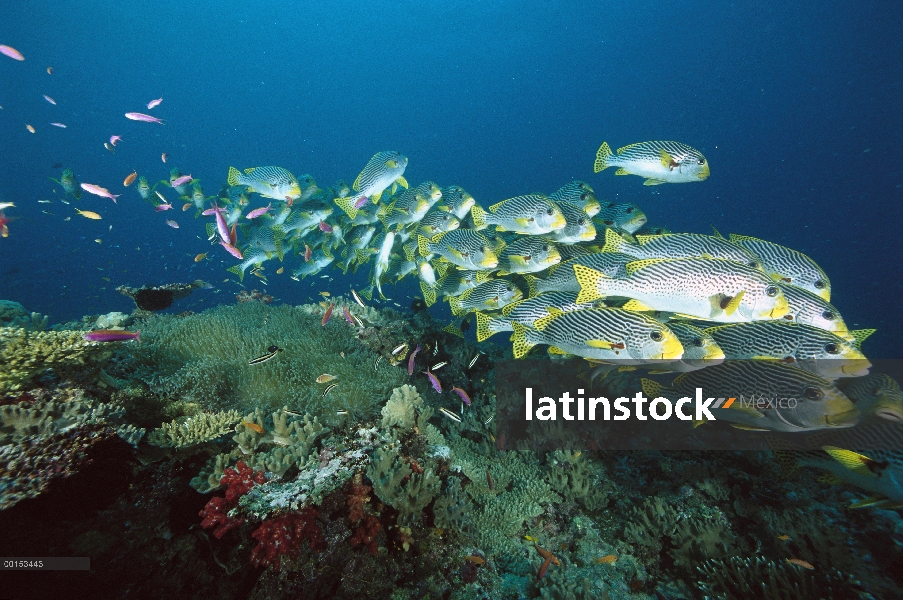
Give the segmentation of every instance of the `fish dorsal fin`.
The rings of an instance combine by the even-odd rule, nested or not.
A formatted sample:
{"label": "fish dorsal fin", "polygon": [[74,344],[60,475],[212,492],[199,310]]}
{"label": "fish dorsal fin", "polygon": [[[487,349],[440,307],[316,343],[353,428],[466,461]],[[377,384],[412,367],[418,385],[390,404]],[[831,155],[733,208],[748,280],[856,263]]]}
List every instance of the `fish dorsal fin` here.
{"label": "fish dorsal fin", "polygon": [[605,231],[605,241],[601,251],[609,253],[619,252],[626,240],[613,229],[607,228]]}
{"label": "fish dorsal fin", "polygon": [[745,290],[741,290],[734,296],[728,302],[724,309],[725,315],[731,315],[737,310],[740,305],[745,294]]}
{"label": "fish dorsal fin", "polygon": [[869,466],[879,464],[872,459],[864,455],[848,450],[833,446],[822,446],[822,449],[845,468],[859,475],[869,477],[876,477],[877,473]]}
{"label": "fish dorsal fin", "polygon": [[669,261],[673,259],[661,258],[653,258],[649,259],[643,259],[629,262],[625,265],[625,269],[628,276],[632,275],[644,268],[656,264]]}
{"label": "fish dorsal fin", "polygon": [[545,330],[552,321],[556,318],[562,314],[559,310],[557,315],[550,312],[549,316],[542,317],[533,322],[533,327],[538,330],[541,331]]}
{"label": "fish dorsal fin", "polygon": [[360,186],[362,177],[364,173],[363,170],[357,177],[354,182],[352,186],[352,189],[356,192],[357,192],[361,191]]}
{"label": "fish dorsal fin", "polygon": [[747,236],[738,234],[729,234],[729,242],[747,241],[762,242],[763,240],[751,236]]}
{"label": "fish dorsal fin", "polygon": [[256,167],[254,168],[248,168],[244,169],[244,173],[247,175],[249,175],[258,168],[256,168]]}
{"label": "fish dorsal fin", "polygon": [[642,378],[640,380],[642,392],[649,398],[664,397],[662,393],[666,390],[660,383],[650,379]]}
{"label": "fish dorsal fin", "polygon": [[499,202],[488,207],[488,211],[493,213],[497,212],[497,210],[508,200],[504,200],[500,202]]}
{"label": "fish dorsal fin", "polygon": [[449,263],[442,263],[433,266],[438,274],[439,273],[440,277],[444,278],[448,272],[449,267]]}
{"label": "fish dorsal fin", "polygon": [[724,240],[726,239],[714,225],[710,225],[713,231],[714,237],[720,239]]}
{"label": "fish dorsal fin", "polygon": [[620,309],[635,312],[643,312],[654,311],[655,309],[640,301],[636,299],[631,299],[620,308]]}
{"label": "fish dorsal fin", "polygon": [[434,244],[438,244],[449,232],[441,232],[432,237],[430,241]]}
{"label": "fish dorsal fin", "polygon": [[487,271],[480,271],[475,274],[475,279],[477,283],[482,283],[488,281],[491,277],[491,272]]}
{"label": "fish dorsal fin", "polygon": [[643,143],[635,143],[617,149],[615,154],[621,154],[631,148],[638,146],[639,146]]}
{"label": "fish dorsal fin", "polygon": [[638,244],[642,246],[653,240],[657,238],[662,237],[668,234],[660,234],[658,235],[636,235],[635,238]]}

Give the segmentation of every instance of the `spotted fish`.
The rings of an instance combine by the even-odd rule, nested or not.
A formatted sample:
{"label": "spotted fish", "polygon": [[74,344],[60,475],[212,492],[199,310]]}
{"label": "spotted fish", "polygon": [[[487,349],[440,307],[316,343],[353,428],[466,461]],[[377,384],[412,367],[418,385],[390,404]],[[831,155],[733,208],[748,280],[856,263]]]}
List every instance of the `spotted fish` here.
{"label": "spotted fish", "polygon": [[709,164],[699,151],[683,143],[672,141],[651,141],[624,146],[613,153],[607,142],[603,142],[596,154],[593,172],[598,173],[609,167],[619,167],[615,175],[636,175],[646,178],[644,185],[648,186],[666,183],[679,183],[701,181],[706,179],[710,174]]}

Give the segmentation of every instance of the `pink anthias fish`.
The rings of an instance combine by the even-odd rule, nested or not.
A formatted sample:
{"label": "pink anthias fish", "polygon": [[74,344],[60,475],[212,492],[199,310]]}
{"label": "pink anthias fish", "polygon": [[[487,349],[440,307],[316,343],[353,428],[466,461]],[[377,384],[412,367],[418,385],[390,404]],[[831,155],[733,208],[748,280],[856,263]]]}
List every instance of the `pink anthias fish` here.
{"label": "pink anthias fish", "polygon": [[121,136],[115,135],[114,135],[110,137],[109,142],[112,146],[116,146],[117,142],[122,140]]}
{"label": "pink anthias fish", "polygon": [[228,226],[222,214],[222,210],[214,203],[214,211],[217,229],[221,240],[226,244],[231,245],[231,238]]}
{"label": "pink anthias fish", "polygon": [[271,203],[264,207],[253,210],[246,215],[246,219],[254,219],[264,215],[264,214],[268,213],[271,207]]}
{"label": "pink anthias fish", "polygon": [[368,196],[361,196],[353,205],[355,209],[359,209],[365,205],[368,200]]}
{"label": "pink anthias fish", "polygon": [[347,307],[343,306],[342,308],[344,317],[348,323],[353,325],[355,324],[352,316]]}
{"label": "pink anthias fish", "polygon": [[184,175],[171,182],[171,187],[175,188],[184,184],[191,182],[193,179],[191,175]]}
{"label": "pink anthias fish", "polygon": [[83,190],[95,195],[111,199],[116,204],[116,199],[121,195],[114,195],[110,193],[107,189],[93,184],[81,183],[80,186]]}
{"label": "pink anthias fish", "polygon": [[16,49],[6,45],[0,45],[0,53],[5,55],[16,60],[23,61],[25,60],[24,56]]}
{"label": "pink anthias fish", "polygon": [[442,387],[440,382],[436,376],[432,373],[428,371],[421,372],[426,374],[432,386],[437,393],[442,393]]}
{"label": "pink anthias fish", "polygon": [[336,303],[332,302],[326,311],[322,320],[321,325],[324,326],[327,324],[330,319],[334,309]]}
{"label": "pink anthias fish", "polygon": [[167,203],[166,204],[162,204],[158,205],[155,207],[155,211],[160,212],[172,209],[173,208],[171,204]]}
{"label": "pink anthias fish", "polygon": [[243,255],[239,249],[232,245],[221,240],[219,243],[233,256],[239,259],[243,259]]}
{"label": "pink anthias fish", "polygon": [[147,109],[152,109],[162,103],[163,99],[162,96],[161,98],[155,99],[151,101],[147,104]]}
{"label": "pink anthias fish", "polygon": [[106,342],[125,341],[134,339],[140,343],[140,331],[136,332],[132,332],[123,330],[96,330],[83,334],[83,340],[95,342]]}
{"label": "pink anthias fish", "polygon": [[319,228],[322,232],[327,233],[332,233],[334,229],[330,225],[323,221],[322,220],[319,224]]}
{"label": "pink anthias fish", "polygon": [[166,224],[175,229],[179,229],[179,225],[176,221],[172,220],[166,220]]}
{"label": "pink anthias fish", "polygon": [[415,358],[421,349],[421,348],[418,344],[415,349],[411,354],[408,359],[408,372],[409,376],[413,375]]}
{"label": "pink anthias fish", "polygon": [[454,387],[450,390],[457,393],[464,403],[465,402],[469,407],[471,404],[471,400],[468,394],[464,390],[457,387]]}
{"label": "pink anthias fish", "polygon": [[47,95],[43,95],[43,98],[49,103],[53,105],[55,105],[57,104],[55,100]]}
{"label": "pink anthias fish", "polygon": [[61,128],[65,128],[67,127],[65,124],[57,122],[52,122],[51,125],[54,126]]}
{"label": "pink anthias fish", "polygon": [[129,112],[130,113],[125,113],[125,117],[131,120],[145,122],[149,122],[163,124],[162,120],[152,116],[141,113]]}

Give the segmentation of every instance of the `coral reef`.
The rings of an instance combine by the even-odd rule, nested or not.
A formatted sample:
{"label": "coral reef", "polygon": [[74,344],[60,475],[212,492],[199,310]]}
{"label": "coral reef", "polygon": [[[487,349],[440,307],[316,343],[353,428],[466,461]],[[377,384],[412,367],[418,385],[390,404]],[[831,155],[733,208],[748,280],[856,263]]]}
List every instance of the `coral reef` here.
{"label": "coral reef", "polygon": [[197,415],[174,420],[163,425],[149,434],[148,439],[149,443],[156,446],[181,448],[209,441],[226,434],[232,430],[241,417],[239,411],[232,410],[213,413],[201,413]]}

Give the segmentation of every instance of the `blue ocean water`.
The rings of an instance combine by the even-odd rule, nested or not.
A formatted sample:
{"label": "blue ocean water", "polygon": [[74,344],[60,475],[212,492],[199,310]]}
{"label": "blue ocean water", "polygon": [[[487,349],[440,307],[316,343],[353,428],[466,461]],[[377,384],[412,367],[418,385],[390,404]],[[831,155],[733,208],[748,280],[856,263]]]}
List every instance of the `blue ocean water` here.
{"label": "blue ocean water", "polygon": [[[231,300],[238,286],[223,282],[232,257],[206,243],[202,221],[179,211],[156,213],[121,181],[133,169],[153,180],[165,179],[173,165],[201,180],[208,194],[217,192],[229,166],[283,165],[297,175],[311,173],[322,187],[353,178],[375,151],[395,149],[410,158],[406,179],[461,185],[484,206],[524,192],[550,192],[574,178],[589,182],[600,199],[636,202],[652,223],[678,231],[742,233],[788,245],[813,257],[832,278],[834,302],[850,326],[879,328],[864,350],[872,357],[898,358],[903,326],[897,305],[903,290],[899,241],[903,171],[898,155],[903,142],[901,4],[885,0],[794,4],[770,1],[746,2],[493,2],[189,2],[118,3],[89,1],[5,4],[0,11],[0,42],[23,52],[24,63],[0,55],[0,201],[15,202],[9,238],[0,239],[0,298],[17,301],[58,321],[133,307],[114,287],[206,279],[218,287],[176,304],[172,311],[195,310]],[[701,150],[709,160],[713,174],[705,183],[643,187],[640,178],[591,173],[595,151],[604,139],[614,147],[654,139],[677,139]],[[366,268],[355,277],[298,281],[270,274],[267,292],[293,305],[365,283]],[[118,203],[85,194],[78,207],[103,214],[102,221],[85,220],[59,201],[56,163],[72,168],[80,179],[123,194]],[[162,95],[164,102],[152,111],[165,125],[128,121],[123,115]],[[406,282],[391,296],[405,307],[417,290]],[[113,155],[102,146],[112,134],[123,136]],[[214,260],[194,264],[193,256],[209,250]],[[285,271],[296,268],[300,258],[291,257]],[[180,229],[167,227],[165,219],[177,219]]]}

